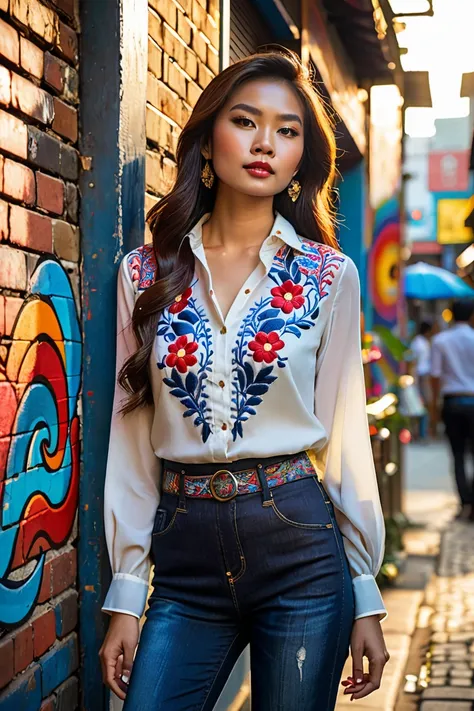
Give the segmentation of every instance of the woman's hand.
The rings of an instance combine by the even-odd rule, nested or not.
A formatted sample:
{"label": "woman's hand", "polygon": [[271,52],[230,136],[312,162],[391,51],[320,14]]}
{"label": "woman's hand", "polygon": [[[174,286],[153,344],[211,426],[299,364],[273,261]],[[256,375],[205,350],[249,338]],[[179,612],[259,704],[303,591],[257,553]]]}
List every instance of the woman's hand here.
{"label": "woman's hand", "polygon": [[[351,638],[351,649],[353,664],[352,676],[341,683],[345,687],[344,694],[351,694],[351,700],[365,697],[380,687],[383,670],[390,657],[385,645],[384,639],[378,615],[374,615],[359,619],[354,622]],[[364,655],[369,659],[369,673],[363,674],[363,659]]]}
{"label": "woman's hand", "polygon": [[104,642],[99,652],[102,667],[103,681],[120,699],[125,700],[126,691],[132,668],[134,655],[138,643],[139,633],[139,620],[132,615],[119,613],[113,613]]}

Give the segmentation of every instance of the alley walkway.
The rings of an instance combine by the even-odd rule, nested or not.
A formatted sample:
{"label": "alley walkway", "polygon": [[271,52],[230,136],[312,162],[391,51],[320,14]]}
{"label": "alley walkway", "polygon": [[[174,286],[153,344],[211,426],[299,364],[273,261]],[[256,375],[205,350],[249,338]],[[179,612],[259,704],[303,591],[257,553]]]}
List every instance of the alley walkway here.
{"label": "alley walkway", "polygon": [[[415,698],[404,693],[406,668],[416,631],[422,629],[429,635],[427,629],[432,613],[425,600],[426,588],[432,589],[434,571],[436,567],[440,544],[443,533],[448,527],[456,510],[456,501],[450,473],[450,459],[448,450],[444,440],[422,444],[414,443],[406,448],[404,509],[409,519],[415,526],[407,531],[404,537],[407,555],[404,569],[393,588],[386,588],[383,593],[389,616],[383,623],[384,634],[391,658],[385,669],[382,688],[364,699],[352,703],[340,693],[336,711],[344,711],[349,708],[359,711],[391,711],[399,708],[400,695],[406,697],[403,709],[413,709],[417,707],[410,702]],[[428,699],[422,711],[451,711],[444,701],[442,706],[427,707]],[[352,672],[350,656],[344,670],[343,679]],[[453,711],[468,711],[464,708],[453,707]]]}
{"label": "alley walkway", "polygon": [[[474,705],[474,526],[468,523],[451,521],[447,514],[452,514],[452,479],[442,472],[449,471],[449,459],[446,463],[447,449],[442,445],[434,445],[423,448],[412,447],[408,453],[407,482],[408,486],[407,509],[412,518],[426,523],[428,529],[437,529],[442,533],[440,552],[435,571],[426,589],[423,604],[430,630],[424,657],[427,688],[422,692],[420,711],[471,711]],[[446,506],[446,514],[438,508]]]}
{"label": "alley walkway", "polygon": [[426,666],[428,687],[422,694],[421,711],[471,711],[474,705],[474,525],[466,523],[454,523],[444,532],[438,568],[430,589],[427,593],[427,601],[433,608],[431,623],[432,630],[430,644],[426,659]]}

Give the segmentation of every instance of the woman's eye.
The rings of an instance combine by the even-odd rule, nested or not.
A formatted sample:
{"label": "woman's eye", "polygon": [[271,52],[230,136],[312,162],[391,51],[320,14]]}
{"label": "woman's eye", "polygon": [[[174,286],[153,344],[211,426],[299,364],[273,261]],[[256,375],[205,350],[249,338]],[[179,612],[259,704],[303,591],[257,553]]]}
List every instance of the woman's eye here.
{"label": "woman's eye", "polygon": [[280,133],[282,133],[282,135],[293,137],[298,136],[299,134],[295,129],[288,127],[282,127],[284,128],[280,129]]}
{"label": "woman's eye", "polygon": [[234,119],[233,118],[233,122],[244,127],[250,127],[254,126],[253,121],[246,117],[238,117]]}

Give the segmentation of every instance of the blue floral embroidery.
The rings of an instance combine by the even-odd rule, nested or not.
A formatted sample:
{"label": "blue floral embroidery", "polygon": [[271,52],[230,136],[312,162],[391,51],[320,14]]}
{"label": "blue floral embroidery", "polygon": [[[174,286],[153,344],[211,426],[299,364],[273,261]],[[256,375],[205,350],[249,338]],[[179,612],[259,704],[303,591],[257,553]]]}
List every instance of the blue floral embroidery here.
{"label": "blue floral embroidery", "polygon": [[206,381],[212,369],[212,333],[204,308],[197,305],[196,300],[191,293],[196,281],[192,286],[183,296],[186,302],[184,308],[177,307],[173,313],[173,306],[165,310],[160,319],[157,330],[157,336],[163,338],[169,345],[169,351],[157,365],[161,370],[171,366],[171,376],[163,378],[163,382],[171,389],[171,395],[177,397],[185,408],[184,417],[195,416],[194,425],[201,428],[202,441],[206,442],[212,432],[209,415],[210,409],[207,404]]}
{"label": "blue floral embroidery", "polygon": [[[288,359],[282,355],[288,335],[300,338],[302,331],[310,329],[318,318],[320,301],[329,293],[327,288],[332,282],[345,257],[325,245],[302,241],[300,252],[285,246],[276,255],[268,276],[274,284],[269,296],[259,299],[251,308],[241,325],[233,351],[232,412],[233,425],[232,432],[234,441],[243,435],[243,423],[257,413],[256,408],[277,377],[274,373],[274,361],[280,369],[285,367]],[[156,334],[168,344],[168,352],[157,365],[160,369],[171,368],[171,374],[162,380],[170,389],[170,394],[179,399],[184,408],[183,417],[194,417],[194,425],[201,428],[202,442],[207,441],[212,432],[211,408],[207,404],[206,381],[212,369],[212,332],[203,307],[198,306],[191,292],[197,280],[161,315]],[[144,273],[145,280],[151,275]],[[131,268],[139,266],[133,263]]]}
{"label": "blue floral embroidery", "polygon": [[[285,368],[287,359],[279,353],[284,347],[284,337],[290,334],[300,339],[302,330],[308,330],[314,325],[319,313],[319,303],[328,294],[327,287],[332,281],[344,258],[334,250],[324,245],[302,241],[301,252],[297,252],[285,245],[275,256],[269,276],[276,286],[272,290],[273,294],[256,302],[241,325],[233,352],[234,377],[233,381],[232,416],[234,423],[232,430],[234,442],[238,436],[243,437],[243,424],[253,415],[257,414],[255,409],[262,401],[262,397],[277,378],[273,373],[275,367],[269,364],[276,360],[278,367]],[[254,366],[263,362],[264,366],[259,369]],[[285,300],[290,304],[285,312]]]}
{"label": "blue floral embroidery", "polygon": [[136,285],[138,290],[143,290],[154,284],[157,265],[153,245],[151,244],[145,244],[128,254],[127,261],[131,279],[133,284]]}

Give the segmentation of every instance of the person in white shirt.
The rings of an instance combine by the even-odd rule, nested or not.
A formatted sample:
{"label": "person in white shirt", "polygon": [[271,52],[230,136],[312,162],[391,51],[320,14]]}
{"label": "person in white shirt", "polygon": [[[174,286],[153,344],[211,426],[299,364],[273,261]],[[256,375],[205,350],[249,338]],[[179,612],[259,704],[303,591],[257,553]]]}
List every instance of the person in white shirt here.
{"label": "person in white shirt", "polygon": [[[384,553],[384,525],[368,430],[359,326],[360,283],[354,263],[337,249],[330,191],[335,170],[335,140],[328,117],[306,71],[293,53],[272,52],[243,59],[219,74],[203,92],[179,139],[176,186],[147,215],[154,241],[124,257],[118,280],[117,384],[112,418],[105,495],[105,522],[113,579],[103,607],[112,617],[100,654],[105,682],[125,701],[124,711],[211,711],[242,648],[250,644],[252,704],[259,711],[333,709],[344,663],[351,646],[352,676],[342,683],[351,698],[362,698],[378,688],[388,656],[379,622],[387,615],[375,580]],[[148,594],[150,561],[155,565],[145,625],[138,645],[139,623]],[[369,669],[364,673],[363,656],[368,657]]]}
{"label": "person in white shirt", "polygon": [[[420,325],[418,334],[413,339],[410,347],[414,354],[416,359],[415,373],[416,377],[416,383],[425,406],[428,412],[430,407],[430,379],[431,357],[431,344],[430,340],[433,328],[432,324],[424,320]],[[428,430],[428,414],[419,417],[419,436],[422,440],[426,437]]]}
{"label": "person in white shirt", "polygon": [[432,343],[432,362],[431,369],[433,396],[432,409],[432,419],[434,428],[439,419],[439,395],[443,397],[442,416],[446,432],[453,453],[455,478],[460,500],[460,508],[457,518],[474,520],[474,471],[471,482],[467,477],[465,460],[468,452],[474,458],[474,331],[472,324],[474,309],[474,300],[456,301],[452,308],[454,324],[451,328],[435,336]]}
{"label": "person in white shirt", "polygon": [[416,374],[419,379],[430,374],[431,358],[431,346],[430,339],[432,331],[432,324],[424,320],[420,325],[418,334],[414,337],[410,346],[416,357]]}

